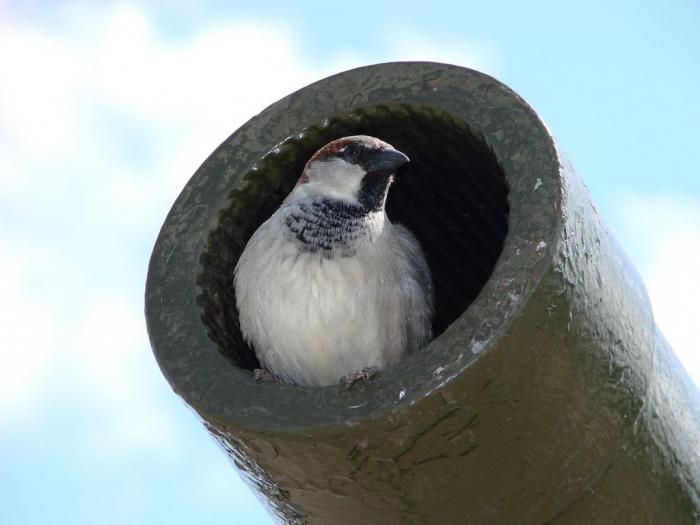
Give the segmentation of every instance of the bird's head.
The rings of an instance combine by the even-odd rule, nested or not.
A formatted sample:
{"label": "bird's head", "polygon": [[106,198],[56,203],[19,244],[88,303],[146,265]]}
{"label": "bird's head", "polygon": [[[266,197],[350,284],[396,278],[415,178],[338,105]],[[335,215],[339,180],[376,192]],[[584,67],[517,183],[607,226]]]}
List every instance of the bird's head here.
{"label": "bird's head", "polygon": [[383,209],[389,187],[397,170],[410,159],[387,143],[371,136],[358,135],[340,138],[327,144],[317,151],[308,161],[296,186],[290,195],[290,200],[317,196],[330,198],[361,206],[370,211],[377,211]]}

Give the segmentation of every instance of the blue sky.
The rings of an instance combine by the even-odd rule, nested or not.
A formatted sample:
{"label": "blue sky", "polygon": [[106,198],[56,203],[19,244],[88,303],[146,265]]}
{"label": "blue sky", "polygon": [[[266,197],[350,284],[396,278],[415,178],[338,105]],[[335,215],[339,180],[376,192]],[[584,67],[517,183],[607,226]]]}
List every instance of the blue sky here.
{"label": "blue sky", "polygon": [[3,365],[0,369],[0,514],[4,523],[206,523],[220,520],[251,525],[272,522],[185,405],[171,392],[151,356],[143,320],[142,294],[149,254],[162,221],[182,186],[207,155],[243,122],[279,98],[315,80],[350,67],[391,60],[436,60],[481,69],[511,86],[539,111],[593,194],[601,213],[646,280],[658,323],[696,382],[700,383],[700,348],[692,330],[700,319],[698,272],[700,265],[700,171],[696,162],[700,119],[700,6],[696,1],[596,2],[354,2],[348,6],[283,2],[151,2],[147,3],[0,2],[0,353]]}

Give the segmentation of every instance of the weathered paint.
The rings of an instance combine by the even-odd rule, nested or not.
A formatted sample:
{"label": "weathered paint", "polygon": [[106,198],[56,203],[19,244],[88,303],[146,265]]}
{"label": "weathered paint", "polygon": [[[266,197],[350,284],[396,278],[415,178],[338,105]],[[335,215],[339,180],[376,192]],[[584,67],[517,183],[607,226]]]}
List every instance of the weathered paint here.
{"label": "weathered paint", "polygon": [[[550,134],[531,107],[508,88],[486,75],[459,67],[430,63],[393,63],[359,68],[315,83],[274,104],[235,132],[210,156],[185,187],[167,217],[153,251],[146,290],[146,311],[151,342],[159,365],[176,393],[191,406],[282,523],[384,524],[519,523],[700,523],[700,421],[698,394],[655,326],[644,285],[601,221],[580,179],[562,159]],[[428,107],[466,124],[483,138],[501,165],[508,187],[508,233],[492,274],[469,307],[424,350],[347,393],[334,388],[304,388],[255,382],[250,372],[233,364],[207,334],[213,328],[201,321],[221,313],[202,311],[202,269],[213,251],[210,234],[224,222],[254,216],[258,224],[295,181],[293,174],[255,169],[271,155],[282,155],[296,144],[289,139],[336,115],[359,115],[374,108],[399,104],[419,112]],[[242,366],[255,365],[243,355]],[[232,226],[231,235],[244,235]]]}

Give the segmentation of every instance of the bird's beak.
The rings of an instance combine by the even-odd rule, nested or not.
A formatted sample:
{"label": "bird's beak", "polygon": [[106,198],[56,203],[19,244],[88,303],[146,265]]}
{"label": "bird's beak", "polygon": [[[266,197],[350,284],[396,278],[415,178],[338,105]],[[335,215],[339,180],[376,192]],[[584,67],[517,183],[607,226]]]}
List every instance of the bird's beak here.
{"label": "bird's beak", "polygon": [[371,158],[367,166],[368,173],[385,174],[393,174],[403,165],[411,160],[403,153],[397,150],[392,149],[388,149],[377,152]]}

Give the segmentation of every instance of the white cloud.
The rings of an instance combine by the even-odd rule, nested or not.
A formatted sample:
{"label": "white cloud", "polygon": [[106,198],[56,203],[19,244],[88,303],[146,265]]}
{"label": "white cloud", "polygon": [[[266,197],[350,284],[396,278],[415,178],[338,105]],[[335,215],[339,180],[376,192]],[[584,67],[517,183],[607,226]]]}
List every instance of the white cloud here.
{"label": "white cloud", "polygon": [[[59,203],[77,203],[84,214],[100,219],[116,210],[121,218],[136,221],[149,217],[148,207],[155,200],[170,203],[192,172],[229,133],[266,106],[319,76],[304,65],[290,30],[279,23],[255,24],[243,22],[212,27],[183,44],[163,38],[142,10],[123,4],[97,19],[83,19],[73,14],[69,32],[49,33],[32,28],[0,24],[0,49],[15,50],[0,57],[3,73],[0,83],[0,154],[5,168],[0,175],[0,194],[4,200],[29,202],[44,185],[59,186],[54,179],[71,180],[52,195]],[[142,166],[135,163],[127,148],[142,148],[148,160]],[[120,199],[105,206],[105,197]]]}
{"label": "white cloud", "polygon": [[90,298],[90,304],[79,325],[77,341],[66,352],[82,384],[87,386],[92,395],[101,397],[105,401],[113,402],[119,400],[138,401],[141,388],[138,382],[140,378],[135,372],[143,363],[142,356],[146,353],[144,331],[144,324],[135,304],[131,304],[124,298],[117,296],[99,296]]}
{"label": "white cloud", "polygon": [[700,219],[695,229],[689,228],[671,233],[660,245],[657,254],[646,273],[646,281],[654,311],[655,319],[676,354],[697,385],[700,386],[700,341],[696,331],[700,317],[700,308],[698,304],[700,297],[700,280],[698,276],[700,265]]}
{"label": "white cloud", "polygon": [[634,259],[643,277],[649,293],[656,322],[680,360],[696,384],[700,386],[700,342],[694,331],[700,319],[700,280],[697,275],[700,264],[700,202],[681,196],[627,197],[620,206],[621,238],[627,250],[635,254]]}
{"label": "white cloud", "polygon": [[0,431],[5,419],[33,419],[38,415],[32,412],[36,406],[38,394],[43,388],[43,383],[50,374],[56,358],[55,345],[57,330],[52,314],[42,298],[40,290],[36,290],[32,285],[33,272],[46,254],[40,249],[25,246],[4,235],[0,235],[0,291],[0,324],[1,328],[0,361],[0,382],[2,393],[0,397]]}

